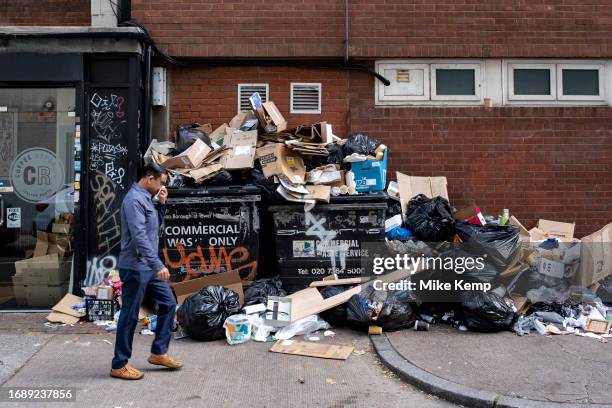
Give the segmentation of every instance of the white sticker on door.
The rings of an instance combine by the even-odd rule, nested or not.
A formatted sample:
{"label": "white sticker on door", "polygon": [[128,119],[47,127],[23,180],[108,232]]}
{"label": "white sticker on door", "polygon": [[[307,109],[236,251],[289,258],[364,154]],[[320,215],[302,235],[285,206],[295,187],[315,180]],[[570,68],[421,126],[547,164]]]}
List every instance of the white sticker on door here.
{"label": "white sticker on door", "polygon": [[21,228],[21,208],[7,208],[7,228]]}
{"label": "white sticker on door", "polygon": [[293,243],[293,258],[311,257],[315,257],[315,248],[313,240],[294,240]]}

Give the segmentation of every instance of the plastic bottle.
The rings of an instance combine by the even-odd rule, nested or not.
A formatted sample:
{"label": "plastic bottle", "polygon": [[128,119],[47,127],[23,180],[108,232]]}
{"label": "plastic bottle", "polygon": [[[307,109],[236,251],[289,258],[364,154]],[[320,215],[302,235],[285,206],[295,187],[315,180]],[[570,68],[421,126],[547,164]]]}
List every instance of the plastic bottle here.
{"label": "plastic bottle", "polygon": [[499,225],[503,226],[506,225],[509,219],[509,209],[503,209],[503,212],[499,222]]}

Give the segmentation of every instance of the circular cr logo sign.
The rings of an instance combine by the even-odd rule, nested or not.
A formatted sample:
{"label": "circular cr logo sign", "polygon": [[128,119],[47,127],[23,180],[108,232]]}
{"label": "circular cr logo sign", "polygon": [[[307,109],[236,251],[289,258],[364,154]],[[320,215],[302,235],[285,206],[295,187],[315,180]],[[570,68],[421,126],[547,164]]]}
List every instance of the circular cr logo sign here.
{"label": "circular cr logo sign", "polygon": [[27,202],[36,203],[49,199],[63,187],[64,183],[64,169],[62,164],[56,157],[54,153],[49,150],[41,148],[31,148],[20,153],[14,160],[10,169],[10,176],[14,191],[20,198]]}

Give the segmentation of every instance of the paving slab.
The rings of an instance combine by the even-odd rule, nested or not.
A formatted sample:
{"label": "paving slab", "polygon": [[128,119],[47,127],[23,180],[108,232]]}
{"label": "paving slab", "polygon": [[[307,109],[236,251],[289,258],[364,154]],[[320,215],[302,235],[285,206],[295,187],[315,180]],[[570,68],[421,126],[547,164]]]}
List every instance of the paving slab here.
{"label": "paving slab", "polygon": [[25,334],[0,334],[0,385],[6,381],[12,376],[36,353],[43,348],[43,346],[54,336],[49,334],[29,333]]}
{"label": "paving slab", "polygon": [[[137,334],[135,338],[135,351],[132,364],[146,373],[142,380],[129,382],[110,378],[109,373],[114,341],[113,334],[57,334],[2,386],[7,387],[30,386],[61,387],[77,387],[77,401],[69,407],[200,407],[204,406],[227,407],[272,407],[276,406],[297,407],[309,406],[332,407],[379,407],[396,406],[433,407],[451,407],[455,405],[422,392],[400,380],[380,363],[367,336],[353,331],[336,329],[336,338],[322,340],[336,344],[351,345],[363,353],[353,354],[345,361],[288,355],[269,352],[271,344],[252,342],[231,346],[224,341],[198,342],[189,339],[173,340],[170,353],[185,362],[184,369],[172,373],[148,364],[146,360],[152,337]],[[57,403],[37,403],[36,407],[58,407]],[[6,402],[2,407],[19,406]]]}
{"label": "paving slab", "polygon": [[429,332],[401,331],[386,334],[394,349],[409,362],[429,373],[455,383],[494,394],[518,398],[549,402],[584,404],[612,404],[612,343],[603,344],[595,340],[571,335],[559,336],[541,336],[536,334],[520,337],[511,332],[485,333],[461,332],[449,326],[434,325]]}

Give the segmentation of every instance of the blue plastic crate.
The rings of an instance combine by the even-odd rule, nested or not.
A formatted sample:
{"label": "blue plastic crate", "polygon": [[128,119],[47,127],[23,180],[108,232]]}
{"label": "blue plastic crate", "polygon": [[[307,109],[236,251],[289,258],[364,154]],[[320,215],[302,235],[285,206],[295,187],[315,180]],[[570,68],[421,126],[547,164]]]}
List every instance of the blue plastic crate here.
{"label": "blue plastic crate", "polygon": [[387,160],[389,151],[388,147],[382,160],[370,160],[362,162],[357,162],[351,163],[351,171],[355,174],[356,190],[359,192],[384,191],[386,185],[387,169]]}

